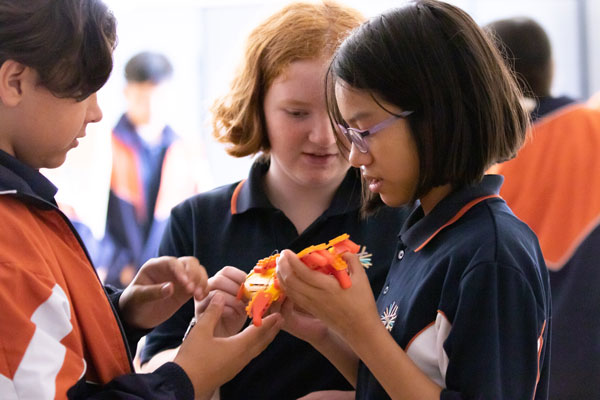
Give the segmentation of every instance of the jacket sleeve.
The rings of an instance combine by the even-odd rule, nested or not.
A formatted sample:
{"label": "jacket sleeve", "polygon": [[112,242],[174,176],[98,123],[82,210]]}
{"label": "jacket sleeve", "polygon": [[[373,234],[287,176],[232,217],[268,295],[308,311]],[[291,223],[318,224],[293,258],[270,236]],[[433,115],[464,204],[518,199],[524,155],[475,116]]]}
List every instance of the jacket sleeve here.
{"label": "jacket sleeve", "polygon": [[105,285],[105,290],[113,307],[117,314],[122,325],[126,338],[128,346],[132,355],[136,354],[137,346],[140,339],[145,335],[152,331],[150,329],[144,329],[134,328],[125,323],[122,317],[121,311],[119,307],[119,300],[124,290],[113,287],[109,285]]}
{"label": "jacket sleeve", "polygon": [[165,364],[152,373],[146,374],[133,374],[123,375],[116,378],[104,386],[100,386],[86,382],[82,379],[68,391],[68,399],[73,400],[85,399],[138,400],[147,399],[160,400],[165,399],[176,400],[194,399],[194,393],[193,387],[189,379],[181,367],[174,363],[170,362]]}
{"label": "jacket sleeve", "polygon": [[548,338],[546,318],[548,307],[519,269],[508,266],[488,263],[475,266],[470,270],[466,271],[461,283],[457,309],[454,316],[448,316],[453,321],[449,336],[443,345],[449,359],[445,380],[447,389],[442,392],[441,399],[447,400],[483,398],[488,399],[535,399],[540,369],[547,358]]}

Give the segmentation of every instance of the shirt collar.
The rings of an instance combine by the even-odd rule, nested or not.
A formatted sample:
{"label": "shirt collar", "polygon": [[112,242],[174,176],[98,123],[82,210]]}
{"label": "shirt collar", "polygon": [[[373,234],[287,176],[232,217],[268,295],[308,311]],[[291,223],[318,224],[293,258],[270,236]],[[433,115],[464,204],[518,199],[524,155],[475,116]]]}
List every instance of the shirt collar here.
{"label": "shirt collar", "polygon": [[415,252],[421,249],[442,230],[460,219],[468,210],[479,202],[491,197],[497,197],[503,182],[503,177],[499,175],[485,175],[483,179],[480,183],[469,186],[452,193],[440,201],[428,215],[425,216],[421,206],[417,207],[410,215],[401,230],[400,235],[402,242]]}
{"label": "shirt collar", "polygon": [[[232,198],[232,214],[238,214],[243,213],[253,208],[275,208],[267,197],[263,187],[265,175],[268,170],[270,163],[267,161],[256,161],[252,166],[249,175],[247,179],[240,182],[234,191]],[[339,188],[337,189],[331,204],[324,214],[326,216],[330,216],[342,214],[360,207],[361,201],[361,185],[359,172],[354,168],[350,168]]]}
{"label": "shirt collar", "polygon": [[232,214],[238,214],[243,213],[253,208],[274,208],[273,206],[267,197],[263,187],[265,175],[269,167],[269,162],[264,162],[259,160],[254,162],[250,170],[248,178],[239,183],[234,192],[232,199]]}
{"label": "shirt collar", "polygon": [[0,191],[11,190],[15,190],[18,192],[39,197],[48,202],[56,205],[54,198],[58,189],[43,175],[37,170],[25,164],[16,158],[1,150],[0,151]]}

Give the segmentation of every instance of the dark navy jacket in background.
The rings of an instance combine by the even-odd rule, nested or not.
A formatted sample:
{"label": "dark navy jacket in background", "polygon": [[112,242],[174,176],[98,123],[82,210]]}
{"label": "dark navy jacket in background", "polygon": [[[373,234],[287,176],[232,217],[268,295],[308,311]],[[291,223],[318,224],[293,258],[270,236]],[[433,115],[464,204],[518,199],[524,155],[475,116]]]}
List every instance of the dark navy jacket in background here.
{"label": "dark navy jacket in background", "polygon": [[[367,271],[374,293],[378,293],[385,279],[395,248],[397,235],[407,215],[406,210],[385,208],[365,221],[359,218],[361,186],[358,170],[351,169],[337,191],[329,208],[299,236],[290,220],[269,202],[263,190],[264,175],[268,169],[268,164],[254,163],[247,181],[222,187],[194,197],[173,209],[160,249],[160,255],[182,256],[195,255],[211,277],[227,264],[249,272],[259,259],[269,256],[276,250],[290,249],[297,252],[311,245],[326,242],[346,232],[355,243],[365,246],[372,255],[373,266]],[[308,344],[282,331],[270,346],[237,375],[233,380],[221,387],[221,400],[236,399],[295,399],[313,391],[330,389],[353,390],[338,370]],[[177,313],[148,336],[142,357],[144,362],[160,351],[178,346],[193,314],[193,304],[191,300]]]}
{"label": "dark navy jacket in background", "polygon": [[[402,229],[395,258],[377,304],[382,320],[396,341],[429,377],[444,388],[440,399],[546,399],[548,394],[551,306],[548,274],[536,236],[526,225],[517,219],[502,199],[496,196],[502,183],[502,176],[486,175],[481,184],[458,191],[445,198],[425,217],[420,207],[413,212]],[[367,368],[360,363],[356,399],[385,399],[389,397]]]}
{"label": "dark navy jacket in background", "polygon": [[549,96],[545,97],[537,98],[536,107],[532,110],[531,115],[532,122],[536,122],[537,120],[555,112],[567,106],[574,104],[576,100],[566,96],[562,96],[556,97]]}
{"label": "dark navy jacket in background", "polygon": [[[125,267],[134,268],[133,273],[150,258],[155,256],[166,223],[166,219],[156,218],[154,214],[161,178],[162,167],[167,150],[177,138],[175,133],[168,125],[164,128],[160,142],[153,146],[148,145],[137,133],[134,126],[124,114],[114,128],[112,141],[117,140],[127,153],[116,151],[113,142],[113,174],[108,204],[105,235],[100,246],[100,253],[95,259],[97,266],[106,269],[105,283],[123,288],[129,283],[129,279],[122,281],[121,272]],[[115,188],[115,173],[130,173],[139,179],[139,189],[125,188]],[[136,193],[130,199],[121,193]],[[135,161],[124,160],[123,153]],[[130,168],[136,168],[132,171],[123,171]]]}

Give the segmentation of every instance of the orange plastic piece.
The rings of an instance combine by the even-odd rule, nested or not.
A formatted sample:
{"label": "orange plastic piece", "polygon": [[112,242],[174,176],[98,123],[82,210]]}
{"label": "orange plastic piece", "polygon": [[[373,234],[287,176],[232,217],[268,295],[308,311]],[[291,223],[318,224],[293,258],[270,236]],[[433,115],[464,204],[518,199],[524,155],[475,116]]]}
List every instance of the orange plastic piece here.
{"label": "orange plastic piece", "polygon": [[[273,302],[285,298],[276,276],[276,264],[279,254],[273,255],[259,260],[238,291],[237,298],[250,300],[246,310],[249,317],[253,319],[253,324],[259,327],[262,323],[262,318]],[[337,279],[341,287],[346,289],[352,286],[346,263],[341,256],[344,252],[359,253],[360,246],[351,241],[348,234],[343,234],[331,240],[326,244],[324,243],[307,247],[297,254],[298,258],[311,269],[332,275]]]}
{"label": "orange plastic piece", "polygon": [[261,291],[256,294],[251,300],[248,306],[247,310],[248,314],[253,320],[253,324],[256,326],[262,326],[262,317],[266,312],[272,302],[272,297],[268,292]]}

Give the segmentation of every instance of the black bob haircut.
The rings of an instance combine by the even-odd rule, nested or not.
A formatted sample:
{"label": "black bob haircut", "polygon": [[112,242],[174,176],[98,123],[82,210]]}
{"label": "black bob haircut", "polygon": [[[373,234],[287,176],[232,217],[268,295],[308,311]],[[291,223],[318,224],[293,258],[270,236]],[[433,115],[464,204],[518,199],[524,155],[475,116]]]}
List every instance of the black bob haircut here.
{"label": "black bob haircut", "polygon": [[[327,76],[327,106],[333,123],[343,123],[335,98],[335,84],[339,79],[352,87],[370,93],[373,97],[395,105],[404,110],[415,111],[407,119],[416,144],[420,166],[419,179],[413,201],[428,193],[433,187],[450,184],[456,189],[479,182],[487,169],[495,163],[511,159],[525,140],[529,118],[520,103],[521,93],[494,44],[483,30],[461,9],[440,1],[430,0],[416,0],[403,7],[390,10],[365,22],[345,39],[332,59]],[[364,209],[367,213],[375,209],[382,201],[366,192],[367,198]]]}

